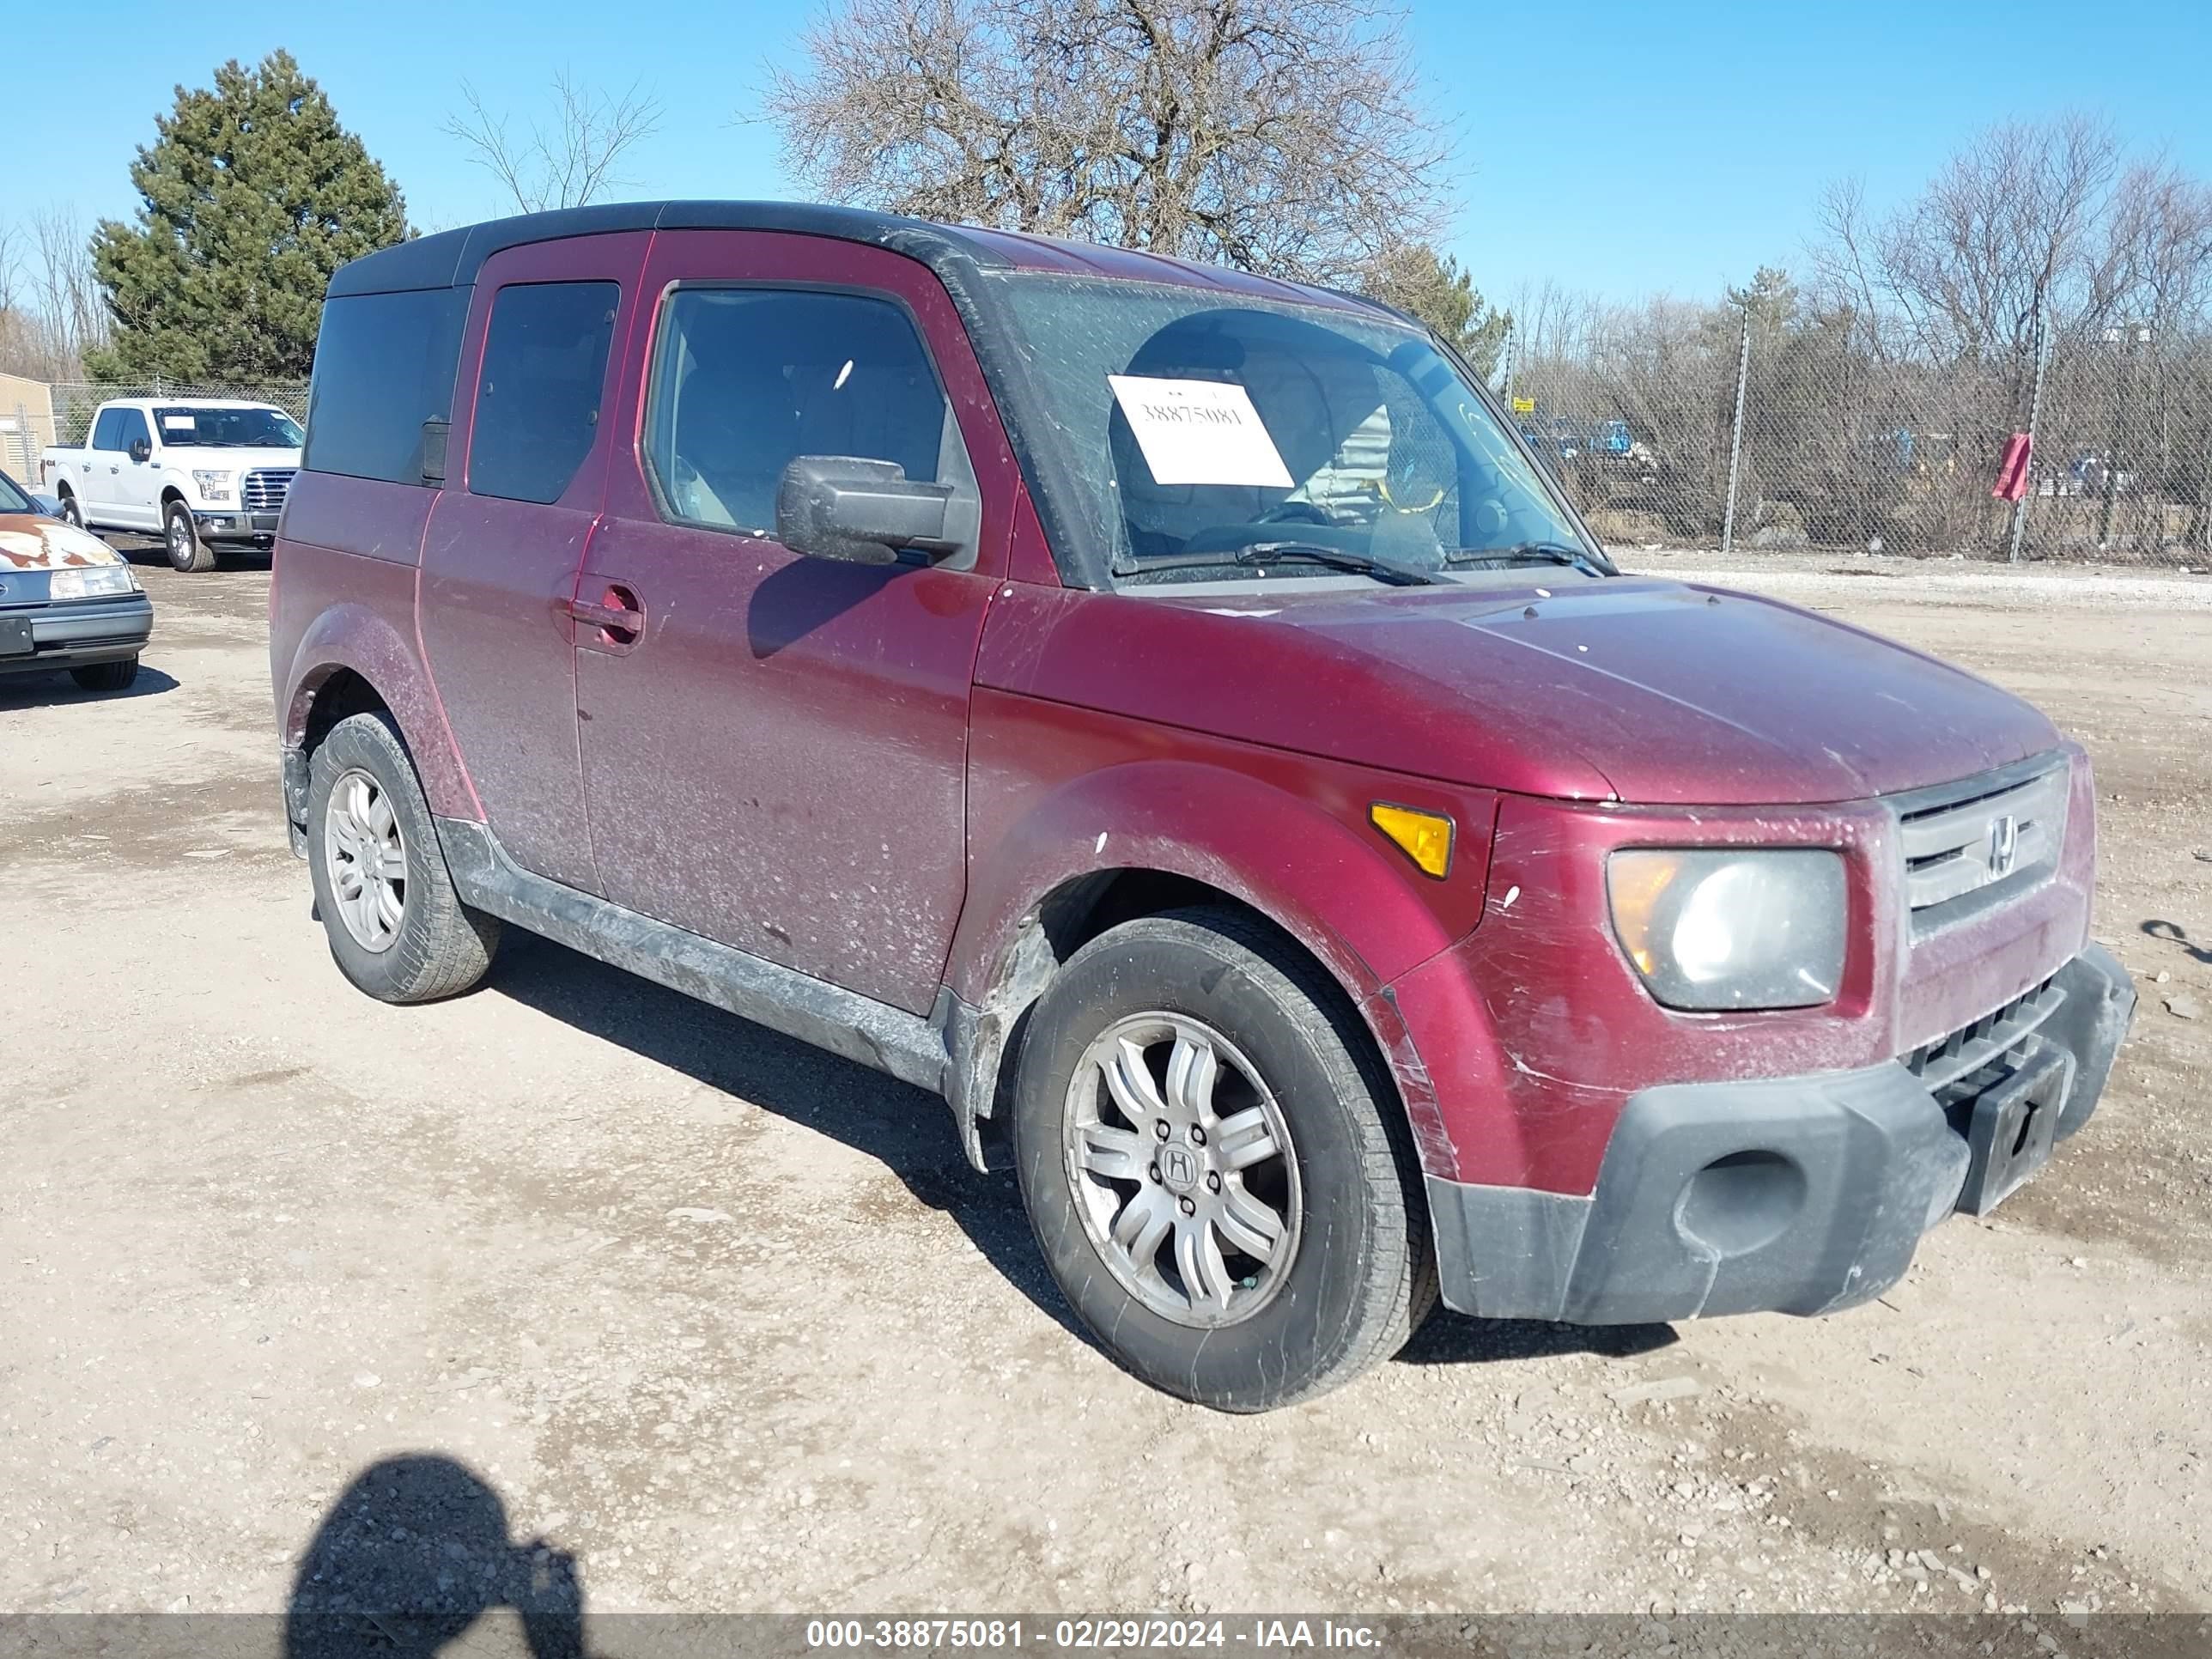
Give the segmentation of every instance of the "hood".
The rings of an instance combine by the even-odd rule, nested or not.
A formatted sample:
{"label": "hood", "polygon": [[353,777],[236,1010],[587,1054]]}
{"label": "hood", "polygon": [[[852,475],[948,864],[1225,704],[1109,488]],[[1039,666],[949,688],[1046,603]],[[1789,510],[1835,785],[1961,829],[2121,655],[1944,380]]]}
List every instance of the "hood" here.
{"label": "hood", "polygon": [[190,470],[225,470],[241,473],[259,469],[296,470],[301,464],[301,451],[297,448],[178,446],[165,448],[164,458],[168,465]]}
{"label": "hood", "polygon": [[[1860,799],[1954,781],[2054,747],[2061,737],[2041,714],[2012,694],[1940,660],[1864,630],[1763,598],[1727,590],[1631,580],[1565,586],[1532,602],[1455,617],[1450,624],[1498,655],[1494,666],[1524,688],[1516,710],[1536,729],[1581,755],[1626,802],[1718,805],[1812,802]],[[1393,653],[1451,693],[1488,680],[1492,664],[1469,675],[1464,646],[1438,627],[1424,627]]]}
{"label": "hood", "polygon": [[1542,796],[1662,805],[1791,805],[1856,799],[1956,780],[2055,747],[2061,738],[2044,716],[2010,693],[1918,652],[1808,612],[1747,594],[1638,577],[1589,581],[1565,574],[1525,586],[1295,593],[1288,582],[1247,595],[1091,595],[1042,623],[1042,648],[1009,654],[1008,689],[1280,748],[1460,783]]}
{"label": "hood", "polygon": [[124,562],[120,556],[99,538],[56,520],[31,514],[0,514],[0,570],[47,570],[69,566],[108,565]]}

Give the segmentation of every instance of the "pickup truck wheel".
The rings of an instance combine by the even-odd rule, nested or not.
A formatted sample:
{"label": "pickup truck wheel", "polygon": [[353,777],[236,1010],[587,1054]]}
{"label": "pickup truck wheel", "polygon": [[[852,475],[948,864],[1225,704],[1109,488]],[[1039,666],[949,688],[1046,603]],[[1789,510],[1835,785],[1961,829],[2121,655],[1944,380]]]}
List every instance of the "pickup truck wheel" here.
{"label": "pickup truck wheel", "polygon": [[1021,1056],[1012,1125],[1018,1176],[1032,1225],[1056,1284],[1091,1331],[1120,1364],[1168,1393],[1224,1410],[1252,1413],[1291,1403],[1342,1383],[1401,1346],[1435,1301],[1435,1274],[1408,1139],[1364,1035],[1337,988],[1264,928],[1236,912],[1203,908],[1133,921],[1099,936],[1070,958],[1038,1003]]}
{"label": "pickup truck wheel", "polygon": [[60,517],[65,522],[76,528],[82,529],[86,527],[82,510],[73,494],[64,491],[58,498]]}
{"label": "pickup truck wheel", "polygon": [[307,833],[311,879],[334,960],[355,986],[384,1001],[410,1004],[451,996],[472,987],[487,970],[499,939],[499,921],[464,906],[454,890],[410,757],[394,726],[380,713],[365,713],[339,721],[313,753],[307,802]]}
{"label": "pickup truck wheel", "polygon": [[216,568],[215,550],[200,538],[190,510],[180,501],[172,501],[164,510],[164,543],[168,561],[175,570],[186,573],[204,573]]}
{"label": "pickup truck wheel", "polygon": [[127,690],[135,683],[139,669],[139,659],[135,656],[125,659],[74,668],[69,671],[76,686],[87,691],[112,692]]}

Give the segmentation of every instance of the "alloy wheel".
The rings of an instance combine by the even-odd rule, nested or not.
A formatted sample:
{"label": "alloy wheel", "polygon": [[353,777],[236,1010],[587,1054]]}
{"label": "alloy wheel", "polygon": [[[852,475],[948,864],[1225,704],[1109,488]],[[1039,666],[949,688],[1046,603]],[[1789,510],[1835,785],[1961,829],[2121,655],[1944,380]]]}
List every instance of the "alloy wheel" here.
{"label": "alloy wheel", "polygon": [[341,775],[333,783],[325,812],[324,850],[330,889],[343,926],[356,942],[368,951],[382,952],[395,942],[404,917],[407,885],[406,847],[388,795],[373,775],[356,767]]}
{"label": "alloy wheel", "polygon": [[1163,1317],[1187,1326],[1213,1327],[1241,1322],[1267,1305],[1284,1281],[1298,1249],[1303,1203],[1295,1155],[1285,1115],[1256,1066],[1218,1030],[1188,1016],[1156,1011],[1119,1020],[1091,1042],[1076,1068],[1064,1111],[1063,1141],[1070,1183],[1091,1242],[1123,1287]]}

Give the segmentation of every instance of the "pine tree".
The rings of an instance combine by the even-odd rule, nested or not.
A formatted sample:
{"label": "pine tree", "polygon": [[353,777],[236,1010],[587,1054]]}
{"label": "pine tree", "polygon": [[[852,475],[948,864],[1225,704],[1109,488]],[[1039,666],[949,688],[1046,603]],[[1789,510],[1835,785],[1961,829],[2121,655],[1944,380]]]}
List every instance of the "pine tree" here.
{"label": "pine tree", "polygon": [[115,326],[112,343],[87,360],[97,379],[257,380],[305,377],[310,371],[324,295],[332,273],[345,261],[403,240],[408,234],[402,194],[356,136],[341,125],[326,95],[282,49],[250,70],[234,60],[216,70],[213,90],[177,88],[173,112],[156,118],[156,142],[139,149],[131,175],[143,201],[134,224],[102,221],[92,239],[95,271]]}
{"label": "pine tree", "polygon": [[1769,343],[1778,340],[1799,318],[1802,300],[1799,287],[1784,269],[1759,265],[1749,284],[1741,288],[1730,286],[1726,289],[1727,303],[1739,309],[1750,322],[1755,339]]}
{"label": "pine tree", "polygon": [[1495,367],[1512,321],[1510,313],[1491,309],[1473,284],[1471,274],[1426,244],[1402,244],[1369,267],[1362,287],[1369,295],[1416,317],[1455,346],[1479,374],[1487,376]]}

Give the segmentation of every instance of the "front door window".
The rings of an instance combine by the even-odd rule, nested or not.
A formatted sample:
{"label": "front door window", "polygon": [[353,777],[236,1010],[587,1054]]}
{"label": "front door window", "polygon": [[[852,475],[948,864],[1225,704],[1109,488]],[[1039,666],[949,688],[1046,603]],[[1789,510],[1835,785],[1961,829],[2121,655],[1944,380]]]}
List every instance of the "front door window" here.
{"label": "front door window", "polygon": [[892,461],[913,481],[938,481],[948,443],[957,443],[950,409],[910,318],[889,301],[848,294],[744,288],[678,289],[665,305],[647,432],[646,455],[667,516],[687,525],[773,534],[777,491],[785,466],[799,455],[846,456]]}

